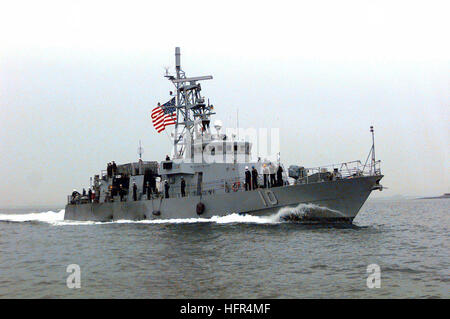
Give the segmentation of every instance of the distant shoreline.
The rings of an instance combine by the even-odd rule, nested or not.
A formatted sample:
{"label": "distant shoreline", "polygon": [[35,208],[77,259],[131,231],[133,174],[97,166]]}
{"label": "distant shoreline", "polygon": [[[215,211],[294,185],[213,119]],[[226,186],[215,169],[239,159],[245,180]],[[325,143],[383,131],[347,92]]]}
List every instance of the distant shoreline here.
{"label": "distant shoreline", "polygon": [[406,201],[413,200],[432,199],[445,199],[450,198],[450,193],[446,193],[440,196],[429,196],[425,197],[413,196],[398,196],[384,197],[370,198],[367,200],[372,201]]}
{"label": "distant shoreline", "polygon": [[446,193],[440,196],[431,197],[427,197],[417,198],[418,199],[435,199],[450,198],[450,193]]}

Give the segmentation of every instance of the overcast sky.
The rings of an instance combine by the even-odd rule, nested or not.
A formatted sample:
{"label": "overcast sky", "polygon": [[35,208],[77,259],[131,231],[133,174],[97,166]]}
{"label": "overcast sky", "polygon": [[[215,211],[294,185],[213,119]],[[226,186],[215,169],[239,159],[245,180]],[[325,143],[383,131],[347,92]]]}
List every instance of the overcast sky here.
{"label": "overcast sky", "polygon": [[383,184],[390,189],[373,195],[439,195],[449,190],[450,25],[448,1],[146,1],[91,1],[10,1],[1,3],[0,11],[0,206],[46,204],[64,204],[71,189],[89,186],[89,177],[103,169],[108,161],[114,160],[119,163],[136,160],[138,143],[142,139],[145,160],[161,160],[171,149],[166,133],[157,134],[151,125],[150,112],[157,102],[165,102],[172,87],[163,77],[165,65],[173,68],[175,46],[181,47],[183,69],[191,76],[213,74],[214,80],[203,83],[203,93],[209,97],[225,127],[235,125],[237,108],[241,127],[280,128],[282,161],[285,165],[298,164],[308,167],[366,158],[371,145],[369,126],[375,126],[377,158],[382,160]]}

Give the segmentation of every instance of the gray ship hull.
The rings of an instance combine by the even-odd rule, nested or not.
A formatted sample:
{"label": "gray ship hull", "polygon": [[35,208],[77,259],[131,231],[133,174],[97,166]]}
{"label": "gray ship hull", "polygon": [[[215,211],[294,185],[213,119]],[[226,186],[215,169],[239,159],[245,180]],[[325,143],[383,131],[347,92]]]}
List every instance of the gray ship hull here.
{"label": "gray ship hull", "polygon": [[[329,222],[337,221],[352,222],[362,206],[382,176],[365,176],[347,179],[306,184],[293,185],[248,191],[244,191],[179,198],[160,199],[120,202],[94,203],[71,205],[66,205],[64,220],[90,221],[141,220],[201,218],[210,218],[214,216],[225,216],[233,213],[248,214],[258,216],[266,216],[278,213],[284,208],[288,207],[293,208],[301,206],[301,214],[293,214],[280,215],[281,219],[306,220]],[[205,208],[202,214],[198,216],[196,208],[199,202],[203,203]]]}

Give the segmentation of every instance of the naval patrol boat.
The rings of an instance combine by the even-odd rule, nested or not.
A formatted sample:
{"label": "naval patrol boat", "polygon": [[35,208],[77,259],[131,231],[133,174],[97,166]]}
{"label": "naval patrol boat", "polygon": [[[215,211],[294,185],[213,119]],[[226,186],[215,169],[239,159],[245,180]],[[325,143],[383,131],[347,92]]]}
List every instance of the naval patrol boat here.
{"label": "naval patrol boat", "polygon": [[[83,196],[76,191],[68,196],[64,219],[82,221],[149,220],[208,218],[236,213],[263,216],[274,215],[282,221],[345,222],[351,223],[370,194],[374,190],[382,190],[380,161],[376,160],[373,127],[369,127],[372,134],[372,146],[364,164],[360,160],[307,169],[300,165],[292,165],[277,174],[277,181],[264,175],[273,164],[265,159],[254,159],[252,155],[252,143],[221,132],[222,126],[220,121],[214,122],[214,131],[210,126],[211,118],[215,113],[215,108],[202,94],[200,81],[211,80],[212,76],[187,77],[180,64],[180,47],[175,49],[175,75],[170,75],[167,70],[165,76],[175,87],[170,102],[160,106],[164,118],[171,120],[174,125],[171,137],[173,144],[172,156],[160,161],[143,161],[140,156],[139,161],[117,165],[93,177],[90,196]],[[246,185],[246,170],[254,167],[257,172],[253,177],[259,186]],[[278,156],[276,164],[284,168]]]}

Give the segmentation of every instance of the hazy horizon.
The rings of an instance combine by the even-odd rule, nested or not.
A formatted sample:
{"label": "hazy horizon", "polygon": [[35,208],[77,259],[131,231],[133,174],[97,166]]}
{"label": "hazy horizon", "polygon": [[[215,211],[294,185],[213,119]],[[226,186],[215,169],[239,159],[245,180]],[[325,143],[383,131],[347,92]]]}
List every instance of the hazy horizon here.
{"label": "hazy horizon", "polygon": [[162,160],[171,150],[167,133],[157,134],[151,123],[150,112],[157,102],[166,102],[173,87],[163,76],[167,65],[173,72],[175,46],[181,46],[181,66],[188,76],[213,75],[214,80],[202,82],[203,94],[214,104],[217,114],[213,119],[221,119],[225,127],[235,127],[237,109],[240,127],[280,128],[282,161],[286,167],[291,164],[312,167],[354,160],[365,160],[371,146],[370,125],[375,126],[376,156],[382,161],[383,185],[390,189],[373,193],[370,197],[409,196],[438,196],[449,191],[450,56],[448,6],[445,1],[416,2],[412,1],[378,2],[345,1],[340,3],[280,2],[274,7],[264,2],[253,4],[234,1],[218,4],[206,1],[150,4],[130,1],[125,3],[45,1],[39,3],[18,1],[6,4],[0,14],[0,121],[0,207],[27,205],[51,206],[62,205],[73,188],[89,187],[89,177],[105,169],[106,163],[114,160],[118,163],[136,161],[138,142],[142,141],[145,160]]}

